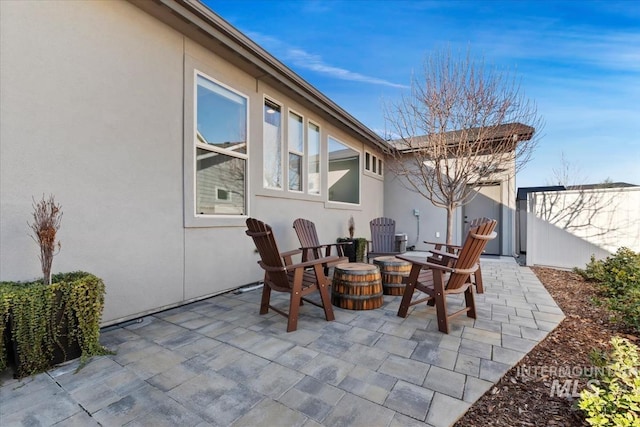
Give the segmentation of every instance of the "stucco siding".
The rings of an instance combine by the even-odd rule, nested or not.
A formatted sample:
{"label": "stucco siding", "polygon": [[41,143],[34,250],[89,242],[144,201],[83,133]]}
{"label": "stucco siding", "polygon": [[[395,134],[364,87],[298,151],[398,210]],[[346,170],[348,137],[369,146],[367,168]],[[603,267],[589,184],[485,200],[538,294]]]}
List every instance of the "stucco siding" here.
{"label": "stucco siding", "polygon": [[103,278],[107,285],[104,321],[182,300],[183,258],[182,210],[178,200],[182,193],[182,38],[130,4],[119,2],[35,2],[3,1],[1,5],[1,148],[2,233],[0,271],[3,280],[30,279],[39,275],[37,246],[28,236],[27,222],[32,212],[32,197],[53,194],[62,205],[64,214],[60,234],[62,249],[54,261],[54,271],[87,270]]}
{"label": "stucco siding", "polygon": [[[426,198],[406,186],[403,182],[403,178],[394,175],[392,171],[386,169],[384,188],[384,215],[396,220],[396,233],[406,233],[408,237],[407,246],[415,246],[417,250],[425,250],[432,249],[433,245],[426,245],[423,241],[438,242],[445,242],[447,225],[446,218],[446,210],[435,206]],[[510,169],[497,177],[495,185],[499,186],[500,204],[498,214],[489,216],[495,216],[498,221],[497,232],[501,234],[499,249],[501,255],[512,256],[515,245],[515,190],[513,165],[506,165]],[[465,236],[465,231],[463,225],[465,206],[457,208],[454,213],[452,242],[460,245]],[[419,212],[419,218],[413,214],[416,208]],[[482,194],[475,197],[484,197]]]}
{"label": "stucco siding", "polygon": [[[31,219],[32,197],[53,194],[62,206],[61,251],[54,259],[53,271],[86,270],[103,278],[107,287],[103,324],[113,323],[260,280],[262,276],[251,239],[245,235],[244,217],[196,219],[193,206],[194,188],[194,73],[196,69],[247,97],[249,110],[248,159],[247,164],[248,214],[273,224],[283,251],[299,246],[291,222],[301,216],[316,222],[321,239],[328,242],[346,234],[349,215],[355,215],[358,236],[368,237],[368,220],[383,213],[383,180],[361,175],[360,205],[344,205],[327,202],[327,139],[329,134],[362,153],[366,144],[337,127],[323,115],[262,83],[132,4],[122,1],[56,2],[0,1],[0,117],[0,280],[29,280],[40,275],[37,245],[29,238],[27,221]],[[262,109],[265,95],[276,98],[286,110],[292,109],[321,127],[321,195],[262,189]]]}
{"label": "stucco siding", "polygon": [[[446,210],[436,207],[428,200],[416,192],[410,190],[404,186],[398,177],[394,177],[391,172],[386,172],[384,196],[385,209],[384,207],[385,216],[392,218],[396,221],[396,233],[406,233],[408,238],[407,246],[415,246],[417,250],[423,250],[432,249],[431,245],[424,244],[423,241],[435,241],[444,242],[446,238]],[[454,219],[454,227],[453,242],[459,242],[459,214]],[[414,216],[414,209],[418,209],[419,217]],[[438,232],[440,237],[435,237]]]}

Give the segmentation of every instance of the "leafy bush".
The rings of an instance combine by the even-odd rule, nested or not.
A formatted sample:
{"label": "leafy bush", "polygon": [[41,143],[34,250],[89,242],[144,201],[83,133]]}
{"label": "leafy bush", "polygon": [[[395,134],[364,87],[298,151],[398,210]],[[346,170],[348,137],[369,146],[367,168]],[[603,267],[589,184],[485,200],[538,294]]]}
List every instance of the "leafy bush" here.
{"label": "leafy bush", "polygon": [[640,360],[639,349],[628,340],[618,337],[613,337],[611,343],[613,348],[611,353],[604,357],[601,364],[603,369],[596,370],[601,374],[596,377],[596,382],[581,392],[578,404],[579,408],[585,412],[587,422],[592,426],[625,426],[636,427],[640,426]]}
{"label": "leafy bush", "polygon": [[[52,285],[45,285],[42,280],[30,282],[0,282],[0,337],[4,336],[6,327],[11,345],[15,345],[18,360],[15,361],[17,366],[16,377],[23,377],[49,369],[55,351],[61,351],[66,359],[65,346],[77,343],[81,351],[81,367],[91,356],[109,353],[99,342],[99,325],[103,310],[105,287],[101,279],[88,273],[80,272],[53,274]],[[0,338],[0,371],[6,368],[10,349],[5,348],[5,340]]]}
{"label": "leafy bush", "polygon": [[623,247],[618,250],[614,255],[608,257],[604,260],[595,260],[594,256],[584,269],[575,270],[587,280],[598,282],[598,287],[601,293],[606,299],[608,307],[616,313],[616,319],[628,327],[640,332],[640,254]]}
{"label": "leafy bush", "polygon": [[590,262],[586,265],[585,269],[576,268],[575,271],[579,274],[585,279],[589,281],[596,282],[603,282],[606,278],[604,267],[604,262],[601,260],[597,260],[594,255],[591,255]]}

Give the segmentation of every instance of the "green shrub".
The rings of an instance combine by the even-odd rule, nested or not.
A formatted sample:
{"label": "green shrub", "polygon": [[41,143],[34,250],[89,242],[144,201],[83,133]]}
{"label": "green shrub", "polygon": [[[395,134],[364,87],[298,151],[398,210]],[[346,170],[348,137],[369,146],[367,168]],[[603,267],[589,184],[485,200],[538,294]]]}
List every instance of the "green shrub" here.
{"label": "green shrub", "polygon": [[586,265],[585,269],[576,268],[575,271],[579,274],[585,279],[589,281],[601,282],[605,280],[605,276],[604,263],[602,260],[596,260],[594,255],[591,255],[590,262]]}
{"label": "green shrub", "polygon": [[594,256],[584,269],[575,270],[587,280],[597,282],[600,293],[605,297],[607,305],[615,314],[617,320],[636,331],[640,331],[640,254],[623,247],[618,250],[614,255],[608,257],[604,260],[595,260]]}
{"label": "green shrub", "polygon": [[580,393],[578,407],[585,413],[587,422],[592,426],[621,426],[640,427],[640,357],[638,348],[628,340],[619,337],[615,337],[611,339],[612,351],[608,355],[604,356],[601,364],[603,368],[597,371],[601,374],[596,377],[596,382]]}
{"label": "green shrub", "polygon": [[356,262],[366,262],[365,259],[365,254],[367,247],[367,239],[363,238],[357,238],[354,240],[354,244],[356,248]]}
{"label": "green shrub", "polygon": [[350,258],[350,262],[365,262],[365,254],[367,247],[367,239],[363,238],[338,238],[336,243],[352,242],[352,245],[347,245],[343,246],[344,255]]}
{"label": "green shrub", "polygon": [[[79,344],[81,352],[81,367],[91,356],[109,353],[99,342],[99,325],[103,310],[105,287],[101,279],[88,273],[79,272],[57,274],[52,277],[52,285],[45,285],[42,280],[30,282],[0,282],[0,336],[4,336],[6,327],[10,326],[11,345],[15,345],[18,359],[16,377],[23,377],[49,369],[55,349],[64,352],[63,341]],[[5,348],[5,341],[0,339],[0,371],[7,367],[9,349]],[[64,324],[68,333],[64,338],[62,328]]]}

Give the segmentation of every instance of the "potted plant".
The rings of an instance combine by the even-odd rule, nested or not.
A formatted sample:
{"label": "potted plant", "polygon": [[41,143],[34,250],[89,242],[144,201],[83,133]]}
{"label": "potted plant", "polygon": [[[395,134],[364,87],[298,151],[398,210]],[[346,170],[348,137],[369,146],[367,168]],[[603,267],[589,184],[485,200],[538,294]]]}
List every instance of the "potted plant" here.
{"label": "potted plant", "polygon": [[101,279],[89,273],[78,272],[51,274],[52,258],[59,252],[61,245],[56,236],[61,223],[62,211],[52,195],[46,200],[43,195],[42,201],[34,202],[33,223],[29,224],[32,231],[32,238],[38,243],[40,250],[39,256],[43,273],[42,279],[26,282],[0,282],[0,338],[0,370],[4,370],[10,362],[15,364],[15,377],[19,378],[43,371],[56,364],[81,356],[81,367],[93,355],[105,354],[109,351],[99,344],[99,325],[104,304],[105,285]]}
{"label": "potted plant", "polygon": [[352,245],[344,245],[343,248],[344,255],[349,258],[349,262],[364,262],[365,254],[366,247],[367,243],[366,239],[362,238],[354,238],[355,228],[355,220],[351,215],[348,221],[348,228],[349,238],[338,238],[337,241],[338,243],[347,242],[352,242]]}

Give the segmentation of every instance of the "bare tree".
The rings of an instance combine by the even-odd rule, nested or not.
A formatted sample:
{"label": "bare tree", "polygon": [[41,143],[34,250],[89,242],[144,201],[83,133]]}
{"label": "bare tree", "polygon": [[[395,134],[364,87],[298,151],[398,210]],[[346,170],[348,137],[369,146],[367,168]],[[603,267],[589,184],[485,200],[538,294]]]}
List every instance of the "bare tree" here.
{"label": "bare tree", "polygon": [[452,243],[453,216],[456,209],[470,202],[477,193],[477,188],[484,183],[503,180],[514,175],[529,159],[536,144],[535,131],[542,126],[535,104],[525,98],[518,82],[509,72],[485,65],[484,60],[474,59],[470,54],[455,56],[447,49],[434,54],[425,60],[422,74],[412,77],[410,90],[399,101],[385,106],[385,121],[395,147],[387,164],[391,172],[398,176],[405,187],[420,194],[437,207],[447,209],[447,243]]}

